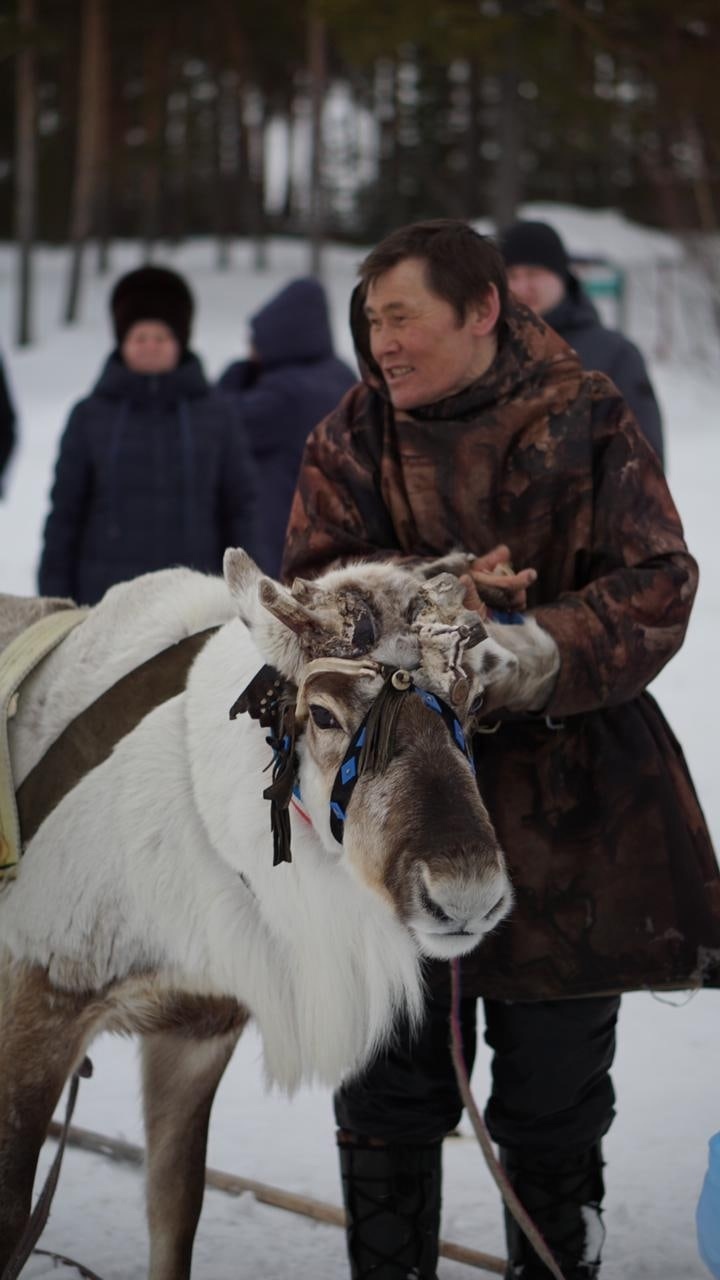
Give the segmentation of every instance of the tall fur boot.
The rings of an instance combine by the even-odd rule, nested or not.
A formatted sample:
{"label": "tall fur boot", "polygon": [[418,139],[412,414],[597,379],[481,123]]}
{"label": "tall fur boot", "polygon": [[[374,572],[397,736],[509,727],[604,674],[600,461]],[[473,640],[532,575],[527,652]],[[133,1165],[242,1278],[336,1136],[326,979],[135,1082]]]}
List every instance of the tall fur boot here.
{"label": "tall fur boot", "polygon": [[[600,1256],[605,1234],[601,1216],[601,1207],[604,1191],[601,1151],[599,1144],[587,1150],[562,1154],[522,1149],[500,1149],[500,1160],[520,1200],[540,1232],[567,1280],[596,1280],[600,1272]],[[506,1209],[505,1220],[509,1262],[505,1280],[551,1280],[551,1273],[541,1261],[515,1221]]]}
{"label": "tall fur boot", "polygon": [[347,1239],[351,1280],[435,1280],[438,1255],[441,1199],[441,1144],[421,1145],[382,1145],[340,1130],[338,1141],[344,1200],[347,1216]]}

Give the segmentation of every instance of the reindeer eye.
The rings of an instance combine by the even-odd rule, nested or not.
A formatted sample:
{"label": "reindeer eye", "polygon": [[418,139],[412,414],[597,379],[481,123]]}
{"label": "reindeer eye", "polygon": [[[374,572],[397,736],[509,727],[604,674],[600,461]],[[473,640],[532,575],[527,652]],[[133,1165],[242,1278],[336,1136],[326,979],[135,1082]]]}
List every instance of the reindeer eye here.
{"label": "reindeer eye", "polygon": [[471,705],[469,713],[472,716],[478,714],[484,704],[485,696],[484,692],[481,692],[475,699]]}
{"label": "reindeer eye", "polygon": [[338,729],[341,727],[332,713],[324,706],[317,704],[313,704],[309,706],[309,711],[315,725],[320,729]]}

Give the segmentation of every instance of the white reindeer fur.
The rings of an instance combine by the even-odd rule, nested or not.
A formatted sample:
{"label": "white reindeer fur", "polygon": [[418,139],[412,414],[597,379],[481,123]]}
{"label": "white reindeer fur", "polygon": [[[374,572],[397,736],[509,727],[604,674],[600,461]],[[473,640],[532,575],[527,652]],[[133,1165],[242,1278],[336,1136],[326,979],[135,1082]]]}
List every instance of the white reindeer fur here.
{"label": "white reindeer fur", "polygon": [[54,984],[86,991],[145,972],[158,972],[163,985],[197,993],[231,995],[249,1008],[261,1027],[267,1076],[289,1090],[312,1077],[334,1084],[348,1072],[359,1069],[387,1034],[400,1007],[417,1017],[422,999],[417,946],[381,897],[349,875],[340,854],[326,850],[315,830],[293,815],[293,862],[273,869],[268,806],[261,793],[268,780],[265,732],[245,715],[230,722],[227,709],[264,661],[279,658],[277,634],[254,605],[256,590],[247,590],[240,600],[242,612],[265,629],[263,655],[234,611],[226,583],[178,568],[114,588],[24,688],[10,743],[18,783],[71,718],[128,670],[181,637],[217,623],[228,623],[208,642],[192,668],[185,693],[156,709],[58,805],[29,844],[18,879],[0,892],[0,938],[16,958],[46,966]]}

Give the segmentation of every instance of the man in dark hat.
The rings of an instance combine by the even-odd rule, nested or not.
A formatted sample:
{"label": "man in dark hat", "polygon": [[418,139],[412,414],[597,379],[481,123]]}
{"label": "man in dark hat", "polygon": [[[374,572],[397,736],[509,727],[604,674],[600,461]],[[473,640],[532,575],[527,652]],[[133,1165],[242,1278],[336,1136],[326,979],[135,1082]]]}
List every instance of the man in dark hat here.
{"label": "man in dark hat", "polygon": [[577,352],[585,368],[605,373],[615,384],[635,416],[642,431],[663,462],[664,456],[661,416],[643,356],[637,347],[622,334],[603,325],[595,307],[571,269],[566,247],[555,229],[543,221],[516,221],[501,233],[499,242],[507,270],[509,286],[516,297],[534,310]]}
{"label": "man in dark hat", "polygon": [[192,293],[183,278],[170,269],[147,265],[126,275],[116,285],[109,301],[117,344],[91,394],[74,407],[61,439],[39,572],[39,590],[42,595],[68,596],[80,603],[94,604],[112,584],[161,568],[182,565],[219,574],[226,546],[242,546],[257,555],[254,526],[256,491],[254,468],[241,424],[231,404],[208,384],[199,360],[188,348],[194,307]]}

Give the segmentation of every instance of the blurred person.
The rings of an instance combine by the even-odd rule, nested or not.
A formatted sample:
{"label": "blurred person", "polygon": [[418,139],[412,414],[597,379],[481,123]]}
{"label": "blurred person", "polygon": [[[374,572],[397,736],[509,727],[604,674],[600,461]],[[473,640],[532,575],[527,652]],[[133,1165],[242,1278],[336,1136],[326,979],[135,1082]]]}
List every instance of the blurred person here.
{"label": "blurred person", "polygon": [[275,578],[279,578],[285,531],[305,442],[311,429],[335,406],[344,393],[357,381],[357,376],[334,352],[326,294],[320,283],[312,278],[301,278],[291,281],[250,319],[251,349],[249,358],[232,363],[219,378],[218,388],[232,396],[239,410],[257,468],[260,500],[258,515],[262,553],[260,560],[263,570]]}
{"label": "blurred person", "polygon": [[0,357],[0,496],[2,496],[2,479],[8,462],[16,443],[16,416],[7,381],[2,360]]}
{"label": "blurred person", "polygon": [[641,429],[664,463],[664,449],[661,416],[643,356],[637,347],[621,333],[605,326],[590,298],[571,269],[565,245],[553,227],[541,221],[518,221],[501,232],[499,242],[506,266],[510,288],[517,298],[535,311],[576,351],[586,369],[603,372],[613,381],[636,418]]}
{"label": "blurred person", "polygon": [[708,1164],[697,1208],[696,1219],[698,1246],[701,1258],[714,1278],[720,1280],[720,1131],[709,1140],[709,1149]]}
{"label": "blurred person", "polygon": [[[360,556],[438,557],[458,549],[476,557],[465,578],[467,604],[483,612],[477,592],[504,582],[509,610],[529,608],[542,631],[547,674],[531,699],[523,693],[522,623],[506,627],[520,657],[520,680],[486,690],[485,724],[473,743],[479,788],[507,859],[517,901],[511,915],[462,963],[460,1017],[469,1071],[475,1052],[477,998],[484,999],[485,1039],[493,1050],[491,1094],[485,1117],[507,1175],[569,1280],[594,1280],[600,1269],[604,1185],[602,1141],[615,1116],[611,1067],[622,991],[720,984],[720,877],[704,819],[679,747],[646,686],[682,644],[698,578],[659,461],[613,384],[602,374],[585,372],[576,354],[537,316],[510,296],[498,247],[460,221],[440,220],[402,228],[385,238],[363,263],[350,311],[363,380],[308,438],[288,529],[283,573],[288,582]],[[442,1139],[456,1127],[463,1108],[449,1052],[448,966],[433,962],[426,968],[430,997],[419,1033],[401,1027],[389,1048],[335,1096],[352,1280],[435,1280],[438,1253]],[[508,1280],[545,1280],[550,1274],[507,1214]]]}
{"label": "blurred person", "polygon": [[89,396],[74,406],[61,439],[38,576],[39,594],[71,597],[79,603],[94,604],[111,585],[149,571],[179,565],[220,574],[225,547],[242,546],[257,555],[255,524],[256,488],[253,463],[241,425],[228,402],[207,383],[199,358],[188,349],[195,302],[186,281],[171,269],[146,265],[122,277],[113,288],[110,304],[116,344]]}

